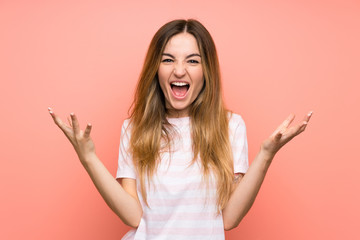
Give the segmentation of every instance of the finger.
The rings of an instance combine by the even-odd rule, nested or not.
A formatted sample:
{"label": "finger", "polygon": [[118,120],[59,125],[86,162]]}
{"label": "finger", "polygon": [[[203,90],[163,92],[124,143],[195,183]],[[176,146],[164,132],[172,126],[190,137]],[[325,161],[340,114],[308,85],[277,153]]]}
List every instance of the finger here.
{"label": "finger", "polygon": [[300,124],[299,130],[300,132],[299,133],[303,132],[306,128],[308,124],[308,122],[304,121]]}
{"label": "finger", "polygon": [[69,117],[67,117],[68,122],[70,127],[72,127],[72,123]]}
{"label": "finger", "polygon": [[306,127],[306,123],[305,125],[304,122],[300,124],[289,129],[285,136],[286,139],[291,139],[298,135],[299,134],[304,130],[304,127]]}
{"label": "finger", "polygon": [[68,128],[64,122],[63,124],[63,122],[53,111],[50,107],[48,109],[50,114],[54,121],[57,126],[66,134],[68,129]]}
{"label": "finger", "polygon": [[294,114],[290,114],[284,122],[279,126],[279,130],[281,130],[285,129],[290,125],[293,120],[294,120],[295,116]]}
{"label": "finger", "polygon": [[89,123],[88,123],[84,133],[84,137],[86,138],[90,136],[91,128],[92,130],[92,125]]}
{"label": "finger", "polygon": [[313,111],[311,111],[304,117],[303,121],[307,123],[308,123],[313,113]]}
{"label": "finger", "polygon": [[275,141],[279,141],[281,138],[283,134],[280,132],[278,132],[275,136],[275,138],[274,136]]}
{"label": "finger", "polygon": [[56,125],[58,125],[60,127],[59,125],[63,125],[63,124],[60,118],[57,117],[57,116],[50,107],[48,109],[50,114],[54,121]]}
{"label": "finger", "polygon": [[308,123],[309,122],[304,121],[302,122],[296,126],[295,126],[291,128],[287,131],[286,136],[284,134],[285,139],[289,139],[289,140],[300,134],[300,133],[304,131]]}
{"label": "finger", "polygon": [[79,124],[76,116],[74,113],[72,113],[70,114],[72,121],[72,127],[74,131],[75,134],[79,134],[80,132]]}
{"label": "finger", "polygon": [[304,118],[302,123],[299,124],[299,131],[301,132],[305,130],[311,117],[313,112],[311,110]]}
{"label": "finger", "polygon": [[285,128],[287,128],[293,121],[295,117],[295,115],[294,114],[290,114],[286,120],[283,122],[285,123],[283,123]]}
{"label": "finger", "polygon": [[48,107],[49,114],[50,114],[54,121],[55,115],[53,111],[52,108]]}
{"label": "finger", "polygon": [[294,114],[290,114],[285,121],[283,121],[280,125],[274,132],[272,135],[274,137],[279,133],[283,134],[286,130],[286,128],[290,125],[293,120],[294,120],[295,116]]}

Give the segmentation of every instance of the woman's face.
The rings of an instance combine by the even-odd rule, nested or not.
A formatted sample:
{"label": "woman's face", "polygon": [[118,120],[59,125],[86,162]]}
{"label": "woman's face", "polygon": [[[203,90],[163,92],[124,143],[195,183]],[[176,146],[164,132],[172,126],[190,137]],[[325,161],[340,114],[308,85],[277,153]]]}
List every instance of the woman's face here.
{"label": "woman's face", "polygon": [[167,44],[166,44],[158,71],[158,75],[160,86],[164,94],[166,103],[166,108],[168,111],[168,117],[184,117],[189,115],[189,110],[190,106],[198,96],[204,84],[203,72],[200,53],[195,37],[188,33],[181,33],[171,37]]}

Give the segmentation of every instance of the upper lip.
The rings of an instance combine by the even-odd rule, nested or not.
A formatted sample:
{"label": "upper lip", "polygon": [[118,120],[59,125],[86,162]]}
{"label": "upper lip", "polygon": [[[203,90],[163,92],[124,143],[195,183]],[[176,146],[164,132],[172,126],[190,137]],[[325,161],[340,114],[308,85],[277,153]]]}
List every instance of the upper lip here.
{"label": "upper lip", "polygon": [[183,83],[190,85],[191,84],[187,81],[181,80],[172,80],[171,82],[170,80],[170,85],[176,82]]}

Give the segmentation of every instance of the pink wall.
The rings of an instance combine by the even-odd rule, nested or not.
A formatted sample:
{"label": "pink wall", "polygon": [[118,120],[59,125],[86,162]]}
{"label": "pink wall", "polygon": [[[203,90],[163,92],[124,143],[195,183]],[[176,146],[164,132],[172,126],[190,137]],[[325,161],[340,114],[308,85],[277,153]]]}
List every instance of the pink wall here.
{"label": "pink wall", "polygon": [[115,175],[121,123],[126,118],[136,81],[151,37],[162,24],[175,18],[195,18],[204,23],[212,34],[218,47],[223,75],[226,102],[229,108],[242,115],[247,124],[250,160],[254,157],[261,143],[289,113],[294,112],[299,120],[309,110],[314,110],[314,115],[306,131],[282,150],[277,156],[253,207],[239,227],[227,233],[228,239],[359,239],[360,208],[359,179],[360,172],[359,153],[360,115],[359,111],[360,67],[360,3],[356,1],[177,1],[42,1],[4,1],[0,2],[0,36],[1,121],[0,214],[0,239],[120,239],[127,229],[105,204],[79,162],[70,144],[60,130],[56,128],[46,108],[50,105],[63,119],[72,111],[77,114],[83,127],[88,121],[93,124],[93,137],[100,158]]}

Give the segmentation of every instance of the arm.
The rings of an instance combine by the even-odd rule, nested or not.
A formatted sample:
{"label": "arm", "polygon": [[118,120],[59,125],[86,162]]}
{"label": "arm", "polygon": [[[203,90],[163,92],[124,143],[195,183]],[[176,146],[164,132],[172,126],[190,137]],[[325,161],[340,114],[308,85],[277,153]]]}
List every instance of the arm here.
{"label": "arm", "polygon": [[123,179],[121,182],[121,186],[119,183],[110,173],[94,153],[94,156],[89,157],[83,165],[97,189],[107,204],[112,210],[125,224],[134,228],[135,228],[139,225],[142,214],[142,208],[138,199],[136,192],[136,179]]}
{"label": "arm", "polygon": [[71,119],[70,126],[68,126],[62,122],[60,118],[54,114],[49,107],[49,112],[57,126],[61,129],[72,144],[82,164],[89,175],[95,186],[107,204],[120,218],[124,223],[132,227],[137,227],[140,221],[142,214],[142,209],[136,193],[136,181],[133,179],[124,179],[122,183],[123,186],[118,183],[95,154],[95,147],[90,135],[92,125],[88,124],[84,132],[80,130],[76,116],[71,113]]}
{"label": "arm", "polygon": [[224,226],[225,230],[230,230],[238,226],[240,222],[250,209],[253,204],[264,179],[267,171],[270,165],[272,159],[268,159],[264,154],[265,153],[261,149],[253,161],[246,174],[242,177],[240,177],[235,185],[234,190],[226,206],[223,210],[223,216]]}
{"label": "arm", "polygon": [[234,190],[226,206],[222,211],[223,215],[224,225],[225,230],[229,230],[237,227],[240,222],[247,213],[253,204],[261,186],[270,165],[274,157],[278,150],[293,138],[305,130],[312,113],[310,113],[304,118],[303,122],[293,127],[288,128],[294,118],[294,115],[290,115],[275,131],[271,136],[262,143],[259,153],[256,156],[246,174],[235,184]]}

